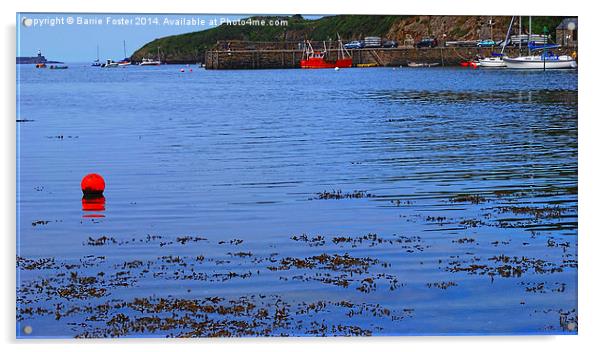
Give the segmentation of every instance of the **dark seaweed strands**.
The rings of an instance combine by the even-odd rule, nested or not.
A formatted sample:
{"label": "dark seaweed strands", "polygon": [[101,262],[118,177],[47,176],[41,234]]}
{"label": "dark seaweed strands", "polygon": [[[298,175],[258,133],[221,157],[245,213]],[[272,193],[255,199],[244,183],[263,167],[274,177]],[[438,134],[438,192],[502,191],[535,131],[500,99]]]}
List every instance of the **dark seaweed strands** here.
{"label": "dark seaweed strands", "polygon": [[[391,238],[384,238],[374,233],[369,233],[367,234],[353,237],[349,236],[332,236],[329,241],[336,245],[351,245],[351,248],[355,248],[361,245],[366,245],[369,247],[374,247],[380,245],[396,245],[410,253],[417,251],[421,252],[430,246],[424,245],[421,238],[417,236],[413,236],[395,235]],[[294,235],[290,237],[291,240],[305,243],[312,247],[322,246],[326,245],[326,237],[321,235],[310,236],[306,234],[302,234],[300,235]]]}
{"label": "dark seaweed strands", "polygon": [[552,274],[558,272],[562,272],[566,267],[577,268],[577,262],[570,260],[565,260],[562,264],[558,264],[540,259],[524,257],[510,257],[503,254],[489,258],[487,263],[481,264],[480,258],[475,258],[470,262],[455,260],[449,262],[446,270],[452,272],[465,272],[469,274],[484,275],[489,275],[493,281],[493,276],[498,276],[506,278],[513,277],[520,277],[529,272],[537,274]]}
{"label": "dark seaweed strands", "polygon": [[[118,245],[124,245],[140,243],[151,243],[159,241],[159,246],[161,247],[174,244],[174,241],[163,240],[162,241],[163,237],[158,235],[152,235],[148,234],[145,238],[138,239],[122,240],[119,241],[113,237],[108,236],[104,235],[97,238],[89,237],[88,238],[84,245],[91,246],[103,246],[111,244]],[[207,241],[207,239],[203,237],[197,236],[180,236],[175,239],[175,243],[176,242],[182,245],[192,242]],[[242,243],[242,240],[236,240],[239,241]]]}
{"label": "dark seaweed strands", "polygon": [[[333,310],[337,310],[349,317],[360,315],[396,320],[411,316],[413,309],[404,309],[398,312],[393,311],[378,304],[322,301],[298,304],[296,309],[276,295],[254,295],[233,300],[217,297],[208,297],[202,300],[165,297],[142,297],[127,301],[115,299],[97,304],[92,303],[72,305],[83,300],[81,296],[68,297],[68,301],[54,304],[53,308],[29,307],[20,308],[18,312],[18,321],[28,317],[48,315],[59,321],[65,319],[80,332],[75,336],[80,338],[113,337],[151,333],[149,334],[164,333],[166,337],[223,337],[246,336],[285,336],[293,329],[301,334],[320,336],[333,335],[357,335],[368,336],[372,334],[371,330],[352,325],[329,324],[322,320],[312,320],[321,310],[330,315]],[[94,277],[80,277],[73,273],[69,280],[92,286],[96,281]],[[71,317],[85,315],[85,323],[71,323]],[[380,330],[377,326],[372,330]]]}
{"label": "dark seaweed strands", "polygon": [[[293,327],[303,335],[322,336],[371,336],[373,331],[355,325],[329,324],[320,318],[322,313],[326,314],[338,309],[348,317],[359,316],[370,316],[382,319],[399,320],[412,316],[413,310],[404,308],[398,312],[385,308],[378,304],[363,303],[358,304],[347,301],[328,301],[302,302],[295,305],[289,304],[277,295],[252,295],[229,300],[219,297],[209,297],[202,299],[191,299],[146,297],[136,298],[130,301],[115,300],[96,306],[87,306],[82,311],[87,314],[90,322],[106,322],[77,335],[78,338],[118,337],[123,336],[161,333],[168,337],[230,337],[253,336],[288,336],[287,332]],[[81,311],[71,311],[67,313],[57,313],[62,319]],[[168,331],[179,331],[172,334]],[[128,310],[128,314],[121,313]],[[109,314],[116,311],[120,313]]]}
{"label": "dark seaweed strands", "polygon": [[[204,308],[200,316],[183,316],[181,320],[173,317],[158,317],[154,314],[142,316],[121,313],[122,309],[132,306],[112,300],[95,306],[96,300],[109,296],[114,288],[134,286],[140,280],[151,275],[155,278],[174,280],[207,280],[220,281],[221,277],[230,279],[248,277],[236,273],[228,272],[209,274],[194,268],[193,264],[213,260],[200,255],[194,258],[168,255],[159,257],[155,261],[132,260],[106,267],[104,257],[86,256],[77,264],[57,263],[54,258],[28,259],[17,256],[17,264],[20,269],[38,271],[44,270],[61,271],[46,278],[40,276],[38,280],[20,282],[18,293],[18,320],[30,319],[36,316],[51,315],[57,320],[67,319],[79,337],[114,337],[140,333],[165,331],[168,336],[192,337],[197,336],[270,336],[287,335],[293,330],[296,334],[321,335],[370,335],[379,330],[379,326],[372,326],[368,329],[358,326],[326,323],[326,321],[312,321],[309,327],[301,328],[297,326],[308,319],[297,317],[295,328],[289,325],[281,326],[278,322],[286,317],[286,312],[281,309],[268,314],[264,310],[257,313],[258,317],[273,318],[281,332],[275,332],[274,326],[269,327],[255,322],[227,319],[209,321],[207,315],[211,308]],[[350,282],[358,282],[357,291],[367,293],[376,289],[377,279],[389,280],[391,290],[398,287],[397,278],[383,273],[369,274],[368,270],[376,265],[389,266],[375,259],[354,257],[348,254],[322,254],[306,258],[287,257],[278,259],[274,253],[268,258],[252,258],[253,262],[279,263],[278,272],[297,268],[306,270],[305,279],[348,287]],[[371,313],[377,316],[390,316],[392,320],[399,320],[411,315],[413,310],[405,309],[399,314],[393,314],[390,309],[346,301],[334,305],[350,309],[344,314],[349,317]],[[110,271],[100,271],[95,275],[83,275],[75,271],[67,272],[66,268],[87,268],[93,266]],[[106,235],[89,241],[95,245],[105,245],[109,243],[125,246],[126,242],[112,241]],[[241,307],[222,308],[214,307],[217,314],[238,316]],[[126,243],[130,245],[146,241],[162,241],[161,236],[147,236],[144,240],[131,239]],[[255,256],[250,252],[228,252],[229,255],[245,260]],[[68,318],[87,314],[86,323],[73,323]],[[195,325],[195,329],[186,333],[172,332],[185,328]],[[238,246],[242,241],[235,240],[219,242]],[[110,327],[106,329],[95,327],[92,321]],[[35,307],[35,302],[47,302],[42,306]],[[178,306],[186,306],[185,301],[179,301]],[[153,322],[157,324],[153,329],[147,326]],[[371,240],[378,240],[374,235],[370,235]],[[230,330],[233,325],[241,329]],[[348,239],[340,243],[352,243]],[[298,274],[291,279],[300,279]]]}
{"label": "dark seaweed strands", "polygon": [[360,191],[356,190],[352,192],[346,193],[339,189],[339,190],[326,191],[318,193],[316,193],[316,197],[310,197],[309,200],[316,200],[339,199],[351,199],[372,198],[376,196],[365,191]]}
{"label": "dark seaweed strands", "polygon": [[[577,223],[571,219],[576,215],[576,206],[544,206],[524,205],[518,204],[519,198],[529,195],[524,191],[501,190],[492,192],[496,197],[501,198],[512,205],[500,205],[488,208],[481,208],[486,212],[482,214],[482,219],[468,219],[464,218],[458,219],[456,223],[464,228],[472,228],[484,226],[491,226],[501,228],[524,228],[533,231],[538,229],[547,230],[567,230],[576,228]],[[480,194],[460,194],[449,198],[449,202],[454,203],[469,203],[477,205],[491,201]],[[452,224],[455,220],[444,217],[427,216],[425,221],[439,223],[440,225],[447,224]],[[513,217],[499,218],[497,214],[512,214],[518,217]],[[558,195],[557,191],[549,193],[543,193],[548,196]],[[568,217],[569,221],[545,221],[548,220],[561,220]],[[536,193],[531,196],[540,196],[540,193]]]}
{"label": "dark seaweed strands", "polygon": [[[68,323],[75,326],[78,337],[113,337],[139,334],[163,332],[170,337],[225,336],[278,336],[287,335],[294,330],[295,334],[322,335],[369,335],[378,330],[378,326],[368,329],[353,325],[329,324],[322,320],[314,320],[307,326],[305,317],[286,309],[287,304],[283,303],[271,308],[257,309],[253,317],[248,317],[253,310],[243,304],[219,307],[215,305],[224,299],[211,298],[214,307],[194,308],[195,300],[179,300],[175,305],[180,311],[167,313],[169,297],[153,298],[161,309],[155,312],[148,310],[131,314],[122,313],[123,309],[141,306],[137,304],[113,300],[98,305],[81,303],[106,296],[111,288],[135,284],[136,274],[124,269],[140,269],[144,273],[149,273],[149,265],[137,260],[114,266],[115,271],[108,283],[89,276],[82,276],[73,272],[67,277],[61,272],[50,280],[45,279],[32,286],[34,290],[29,292],[25,289],[18,292],[19,302],[18,320],[22,320],[29,316],[50,315],[59,320],[85,313],[87,323]],[[576,261],[566,260],[559,266],[541,260],[501,255],[487,259],[492,263],[500,265],[479,265],[480,259],[476,256],[468,266],[456,266],[451,271],[505,277],[517,276],[530,270],[540,274],[559,272],[563,267],[576,267]],[[364,272],[380,262],[374,259],[353,257],[346,254],[342,255],[323,254],[305,258],[284,257],[279,259],[271,255],[269,262],[280,264],[276,271],[293,269],[312,270],[317,269],[338,272]],[[25,270],[52,270],[62,265],[49,258],[34,260],[17,257],[17,264]],[[159,265],[166,271],[165,264],[176,268],[189,267],[191,262],[188,258],[176,256],[161,256]],[[55,303],[53,308],[25,306],[34,302],[26,297],[31,294],[39,296],[37,300],[68,300]],[[411,316],[412,310],[406,309],[396,315],[384,307],[379,314],[390,316],[393,321]],[[357,289],[363,292],[370,292],[375,282],[372,275],[357,280],[362,284]],[[444,290],[456,286],[454,281],[427,283],[427,287]],[[560,319],[570,332],[577,328],[571,324],[576,317],[561,315]],[[84,262],[90,265],[101,265],[104,257],[86,257]],[[348,308],[361,306],[355,303],[341,301],[332,305]],[[325,310],[324,303],[315,303],[306,309]],[[350,244],[349,240],[334,241],[344,236],[331,237],[333,243]],[[181,272],[170,279],[192,279]],[[324,283],[342,282],[339,278],[329,277]],[[366,237],[377,241],[375,234],[356,237],[362,241]],[[265,296],[259,296],[260,300],[249,303],[258,306],[262,305]],[[39,297],[40,292],[35,290],[45,289],[47,298]],[[361,313],[350,310],[345,314],[350,317]],[[194,260],[202,262],[208,259],[198,255]],[[246,253],[240,258],[248,258],[247,252],[237,252]],[[212,313],[224,318],[213,318]],[[101,327],[90,324],[97,321]],[[104,272],[99,272],[97,276],[105,276]],[[230,244],[241,243],[234,239]],[[52,280],[67,280],[59,283]]]}

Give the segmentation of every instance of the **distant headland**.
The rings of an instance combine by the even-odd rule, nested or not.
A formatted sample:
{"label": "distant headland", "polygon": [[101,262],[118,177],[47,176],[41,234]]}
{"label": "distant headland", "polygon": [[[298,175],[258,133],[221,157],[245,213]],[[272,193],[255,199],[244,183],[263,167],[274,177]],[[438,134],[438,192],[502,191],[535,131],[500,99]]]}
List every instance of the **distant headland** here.
{"label": "distant headland", "polygon": [[63,63],[59,61],[55,61],[47,60],[42,54],[40,50],[38,50],[37,56],[29,57],[16,57],[16,63],[19,64],[32,64],[59,63]]}

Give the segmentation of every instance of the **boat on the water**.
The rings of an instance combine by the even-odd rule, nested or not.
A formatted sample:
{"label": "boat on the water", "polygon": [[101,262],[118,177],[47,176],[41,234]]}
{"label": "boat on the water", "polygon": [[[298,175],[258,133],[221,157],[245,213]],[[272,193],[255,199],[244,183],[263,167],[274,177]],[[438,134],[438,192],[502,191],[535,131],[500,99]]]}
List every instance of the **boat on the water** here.
{"label": "boat on the water", "polygon": [[121,60],[116,63],[117,65],[121,67],[125,67],[131,65],[131,61],[130,60],[126,58],[126,59]]}
{"label": "boat on the water", "polygon": [[464,60],[466,61],[461,61],[460,64],[461,67],[469,67],[475,69],[479,67],[480,66],[480,62],[477,60]]}
{"label": "boat on the water", "polygon": [[497,68],[506,67],[506,65],[503,59],[502,55],[497,56],[495,53],[491,57],[487,57],[479,59],[478,63],[480,67],[491,68]]}
{"label": "boat on the water", "polygon": [[139,66],[157,66],[161,65],[161,62],[158,60],[143,58],[142,57],[142,61],[139,64]]}
{"label": "boat on the water", "polygon": [[[544,27],[544,40],[543,44],[538,41],[529,41],[528,44],[529,55],[514,57],[516,58],[503,57],[503,60],[507,67],[513,69],[539,69],[543,70],[550,69],[573,69],[577,68],[577,62],[571,55],[556,55],[552,50],[559,48],[561,45],[546,42],[548,37],[546,31],[548,30]],[[529,16],[529,31],[528,38],[532,38],[531,27],[531,16]],[[530,54],[533,52],[541,52],[541,54]]]}
{"label": "boat on the water", "polygon": [[535,55],[520,56],[515,58],[503,57],[504,62],[508,68],[517,69],[572,69],[577,68],[577,62],[571,55],[556,55],[552,50],[560,47],[559,45],[546,43],[542,45],[539,45],[532,41],[529,45],[529,50],[533,52],[543,51],[541,54]]}
{"label": "boat on the water", "polygon": [[406,65],[409,67],[415,68],[428,67],[435,67],[440,65],[440,63],[422,63],[410,62]]}
{"label": "boat on the water", "polygon": [[508,27],[505,39],[503,43],[501,52],[500,54],[496,53],[492,53],[491,57],[480,58],[478,61],[479,67],[488,68],[502,68],[507,66],[503,59],[505,56],[504,52],[507,45],[510,34],[515,17],[513,16]]}
{"label": "boat on the water", "polygon": [[51,65],[47,67],[50,69],[66,69],[69,67],[65,65]]}
{"label": "boat on the water", "polygon": [[513,69],[572,69],[577,68],[577,63],[574,58],[568,55],[556,55],[552,52],[549,52],[539,55],[520,56],[515,58],[504,57],[503,60],[507,67]]}
{"label": "boat on the water", "polygon": [[125,67],[131,65],[131,61],[130,60],[127,56],[126,46],[125,39],[123,42],[124,55],[124,59],[121,60],[117,62],[118,66]]}
{"label": "boat on the water", "polygon": [[45,63],[38,63],[34,65],[36,66],[34,67],[39,68],[45,68],[47,67]]}
{"label": "boat on the water", "polygon": [[111,60],[112,59],[108,59],[107,58],[106,63],[102,64],[101,67],[106,68],[114,68],[119,67],[119,65],[118,63]]}
{"label": "boat on the water", "polygon": [[339,37],[338,43],[337,58],[335,59],[327,59],[328,55],[328,52],[326,48],[326,43],[324,43],[324,50],[314,50],[310,41],[306,41],[304,54],[300,64],[302,68],[308,69],[329,68],[348,68],[352,67],[352,58],[348,51],[344,47]]}
{"label": "boat on the water", "polygon": [[103,65],[100,63],[99,56],[99,48],[97,44],[97,56],[95,60],[93,62],[91,66],[96,67],[100,67]]}
{"label": "boat on the water", "polygon": [[161,65],[160,56],[160,47],[158,47],[157,50],[157,58],[155,59],[146,58],[142,58],[142,61],[138,64],[141,66],[157,66]]}

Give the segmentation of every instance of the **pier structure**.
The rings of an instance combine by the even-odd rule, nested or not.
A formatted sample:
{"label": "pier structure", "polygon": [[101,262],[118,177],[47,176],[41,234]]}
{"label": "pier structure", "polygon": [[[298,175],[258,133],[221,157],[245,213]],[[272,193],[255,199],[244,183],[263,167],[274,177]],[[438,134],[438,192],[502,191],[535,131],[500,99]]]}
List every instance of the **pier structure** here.
{"label": "pier structure", "polygon": [[[281,43],[257,42],[218,43],[213,50],[208,50],[205,54],[205,69],[270,69],[299,68],[303,53],[303,47],[296,43],[285,42]],[[423,63],[436,63],[440,66],[456,66],[463,61],[473,60],[478,56],[488,57],[494,52],[500,52],[502,48],[456,47],[416,48],[412,47],[399,47],[397,48],[375,48],[347,49],[353,60],[353,66],[373,66],[394,67],[405,66],[410,62]],[[323,48],[325,43],[327,50],[327,59],[336,59],[337,52],[332,47],[328,48],[332,43],[316,42],[315,49]],[[505,49],[505,54],[511,57],[519,55],[519,48],[509,47]],[[561,48],[556,51],[559,55],[564,54],[570,55],[576,52],[576,48]],[[522,54],[527,54],[524,48]]]}

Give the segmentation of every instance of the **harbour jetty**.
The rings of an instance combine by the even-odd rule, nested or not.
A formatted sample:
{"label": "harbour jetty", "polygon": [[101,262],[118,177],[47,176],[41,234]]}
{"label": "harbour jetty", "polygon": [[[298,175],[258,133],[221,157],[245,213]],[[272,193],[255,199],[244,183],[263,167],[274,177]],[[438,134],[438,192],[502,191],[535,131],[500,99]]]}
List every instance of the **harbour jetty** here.
{"label": "harbour jetty", "polygon": [[[457,47],[446,47],[424,48],[403,47],[399,48],[365,48],[348,50],[352,58],[354,67],[372,67],[376,66],[389,67],[407,66],[410,62],[427,63],[436,63],[440,66],[456,66],[464,61],[473,59],[478,56],[487,57],[499,48]],[[300,63],[303,56],[303,48],[293,47],[292,43],[280,48],[259,47],[262,43],[239,43],[235,46],[231,43],[229,47],[210,50],[206,52],[204,65],[206,69],[273,69],[300,68]],[[561,48],[557,52],[569,55],[576,52],[576,48]],[[507,48],[506,53],[510,56],[518,56],[519,48]],[[327,59],[331,59],[328,55],[333,55],[336,60],[336,51],[330,50],[327,54]],[[317,43],[315,47],[321,47]]]}

